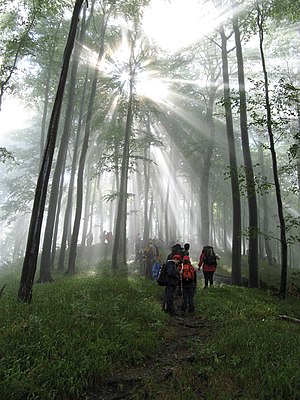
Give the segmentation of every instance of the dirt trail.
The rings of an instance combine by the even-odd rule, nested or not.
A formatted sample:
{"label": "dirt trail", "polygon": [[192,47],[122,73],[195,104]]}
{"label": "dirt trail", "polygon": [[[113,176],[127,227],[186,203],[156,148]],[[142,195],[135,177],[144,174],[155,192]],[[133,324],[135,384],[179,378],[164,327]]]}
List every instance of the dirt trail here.
{"label": "dirt trail", "polygon": [[[136,394],[138,389],[147,387],[147,383],[155,376],[159,376],[163,381],[167,381],[172,378],[178,369],[182,369],[186,365],[191,363],[196,359],[191,344],[195,340],[205,343],[206,339],[210,334],[213,329],[213,324],[205,320],[196,312],[195,315],[187,313],[183,316],[179,314],[178,316],[170,317],[167,323],[167,327],[168,337],[165,338],[165,344],[161,347],[160,351],[141,365],[129,367],[122,371],[118,372],[107,380],[102,386],[88,395],[86,400],[105,400],[154,398],[150,396],[137,397]],[[180,311],[181,297],[175,297],[174,301],[176,309]],[[202,377],[196,385],[199,395],[201,399],[201,387],[204,383]]]}

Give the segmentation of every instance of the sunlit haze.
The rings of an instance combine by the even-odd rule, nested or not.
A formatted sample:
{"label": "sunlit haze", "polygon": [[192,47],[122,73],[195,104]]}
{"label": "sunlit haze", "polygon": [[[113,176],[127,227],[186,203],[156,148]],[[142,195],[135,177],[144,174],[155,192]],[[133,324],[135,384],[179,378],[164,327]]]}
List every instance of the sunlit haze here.
{"label": "sunlit haze", "polygon": [[0,112],[0,147],[5,147],[9,142],[9,137],[5,134],[11,131],[20,129],[25,126],[31,115],[31,113],[22,105],[20,101],[10,98],[5,98],[2,104],[2,108]]}
{"label": "sunlit haze", "polygon": [[153,0],[144,13],[143,28],[147,36],[153,39],[157,45],[166,50],[173,52],[183,47],[191,44],[210,32],[220,23],[221,19],[226,19],[226,10],[218,11],[214,8],[212,2],[200,2],[197,0],[173,0],[171,1]]}

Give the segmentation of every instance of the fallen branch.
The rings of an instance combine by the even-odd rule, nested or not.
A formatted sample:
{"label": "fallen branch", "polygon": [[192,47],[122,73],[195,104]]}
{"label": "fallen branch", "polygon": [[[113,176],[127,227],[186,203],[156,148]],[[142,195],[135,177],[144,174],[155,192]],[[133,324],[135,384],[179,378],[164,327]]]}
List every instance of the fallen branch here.
{"label": "fallen branch", "polygon": [[278,315],[279,318],[285,320],[296,323],[300,323],[300,319],[295,318],[287,316],[288,315]]}

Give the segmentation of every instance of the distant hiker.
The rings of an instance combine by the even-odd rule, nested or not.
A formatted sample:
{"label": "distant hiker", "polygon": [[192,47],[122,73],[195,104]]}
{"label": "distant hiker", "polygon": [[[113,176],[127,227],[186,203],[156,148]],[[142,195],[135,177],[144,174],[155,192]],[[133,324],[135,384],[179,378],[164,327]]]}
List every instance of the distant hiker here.
{"label": "distant hiker", "polygon": [[184,245],[183,252],[183,256],[189,256],[190,243],[189,245],[189,243],[185,243]]}
{"label": "distant hiker", "polygon": [[139,233],[136,236],[134,245],[135,251],[135,262],[138,262],[140,259],[140,254],[143,250],[143,242]]}
{"label": "distant hiker", "polygon": [[180,277],[178,269],[178,264],[179,264],[181,260],[181,256],[178,254],[174,254],[171,259],[167,261],[166,265],[167,273],[167,281],[165,289],[165,303],[166,307],[165,311],[171,315],[172,316],[176,315],[174,307],[174,301],[173,303],[174,293],[175,289],[178,284]]}
{"label": "distant hiker", "polygon": [[145,269],[145,275],[146,279],[151,279],[152,267],[154,263],[156,260],[156,249],[153,244],[151,239],[150,241],[149,239],[148,245],[145,249],[144,251]]}
{"label": "distant hiker", "polygon": [[195,269],[191,263],[189,256],[183,256],[183,262],[182,269],[180,273],[182,285],[183,299],[181,307],[181,310],[184,314],[188,308],[190,313],[192,313],[195,311],[194,298],[195,290],[197,286],[197,277]]}
{"label": "distant hiker", "polygon": [[208,282],[212,287],[213,283],[213,277],[215,270],[216,272],[217,264],[217,260],[220,257],[216,255],[212,246],[204,246],[202,251],[200,255],[199,264],[198,262],[199,269],[199,271],[202,266],[204,277],[205,284],[204,288],[207,289],[208,287]]}
{"label": "distant hiker", "polygon": [[107,243],[111,248],[113,241],[113,235],[111,231],[110,231],[106,233],[106,237],[105,238]]}
{"label": "distant hiker", "polygon": [[160,261],[160,254],[159,243],[157,238],[154,238],[153,240],[153,244],[155,248],[156,254],[156,261]]}

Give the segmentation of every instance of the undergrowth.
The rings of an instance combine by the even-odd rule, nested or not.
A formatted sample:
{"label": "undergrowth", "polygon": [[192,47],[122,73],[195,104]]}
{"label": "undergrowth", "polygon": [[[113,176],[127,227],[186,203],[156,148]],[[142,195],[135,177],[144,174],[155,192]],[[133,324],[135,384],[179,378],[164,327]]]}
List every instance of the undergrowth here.
{"label": "undergrowth", "polygon": [[[99,385],[117,369],[128,368],[132,365],[143,364],[143,360],[160,351],[167,328],[166,323],[169,317],[162,312],[160,300],[163,289],[137,276],[130,276],[125,273],[114,276],[104,273],[105,265],[72,277],[56,276],[54,282],[44,285],[35,284],[32,305],[17,303],[18,274],[1,276],[1,286],[4,280],[7,286],[0,301],[0,376],[1,400],[41,399],[50,400],[83,399],[88,388]],[[281,313],[299,319],[299,299],[290,295],[282,301],[267,291],[222,285],[203,290],[199,281],[196,297],[196,316],[212,322],[215,327],[205,342],[195,339],[191,345],[196,358],[187,369],[178,369],[170,381],[161,384],[155,377],[150,377],[146,386],[148,399],[181,400],[230,400],[234,399],[253,400],[276,400],[283,399],[296,400],[300,398],[300,373],[299,369],[300,349],[300,325],[279,319]],[[137,391],[135,399],[142,399]],[[199,388],[199,380],[203,382],[203,387]]]}
{"label": "undergrowth", "polygon": [[197,350],[198,358],[197,367],[200,373],[206,373],[209,377],[205,400],[223,400],[240,399],[249,400],[260,399],[279,400],[284,399],[295,400],[300,398],[300,372],[298,367],[300,355],[300,325],[282,320],[278,317],[283,314],[299,319],[299,299],[290,296],[285,300],[281,300],[266,291],[223,285],[201,292],[201,300],[199,304],[201,315],[216,322],[216,328],[213,336],[204,349],[200,346]]}
{"label": "undergrowth", "polygon": [[0,365],[1,400],[27,399],[58,399],[81,398],[86,388],[98,384],[115,369],[139,362],[155,352],[159,343],[156,338],[162,336],[163,326],[166,316],[162,313],[157,297],[157,288],[140,278],[112,277],[94,273],[90,275],[81,275],[71,278],[58,279],[49,285],[34,285],[33,301],[31,305],[17,303],[17,282],[9,282],[5,293],[0,302],[0,324],[1,328],[0,345],[1,352]]}

